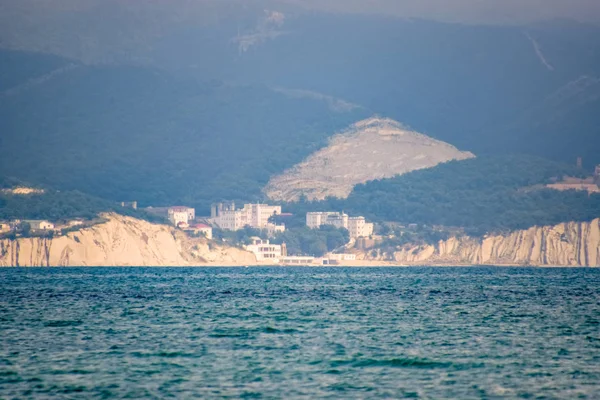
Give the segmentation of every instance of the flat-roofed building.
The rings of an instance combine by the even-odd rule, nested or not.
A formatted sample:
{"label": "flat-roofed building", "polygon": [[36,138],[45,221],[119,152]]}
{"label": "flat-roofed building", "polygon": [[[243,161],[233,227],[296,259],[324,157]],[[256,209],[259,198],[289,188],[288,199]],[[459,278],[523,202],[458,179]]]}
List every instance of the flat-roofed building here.
{"label": "flat-roofed building", "polygon": [[351,238],[368,237],[373,234],[374,226],[372,223],[367,223],[364,217],[350,217],[348,223],[348,229]]}
{"label": "flat-roofed building", "polygon": [[272,234],[285,231],[285,226],[273,224],[268,220],[273,216],[282,214],[281,206],[272,206],[265,204],[245,204],[243,208],[238,210],[235,209],[235,203],[231,202],[214,204],[211,208],[211,217],[210,221],[216,226],[222,229],[235,231],[243,228],[247,226],[257,229],[266,229]]}
{"label": "flat-roofed building", "polygon": [[282,257],[279,262],[281,265],[296,266],[310,266],[315,264],[317,260],[315,257],[307,256],[288,256],[286,257]]}
{"label": "flat-roofed building", "polygon": [[281,245],[271,244],[269,240],[265,240],[255,237],[251,239],[251,244],[244,246],[246,250],[251,252],[255,255],[258,262],[265,262],[270,264],[275,263],[273,264],[279,263],[280,258],[282,258],[283,254]]}
{"label": "flat-roofed building", "polygon": [[170,222],[174,225],[179,227],[184,225],[185,227],[189,226],[189,223],[195,221],[195,209],[189,207],[181,206],[174,207],[170,207],[168,210],[168,218]]}
{"label": "flat-roofed building", "polygon": [[44,220],[25,220],[24,223],[28,223],[30,226],[32,230],[54,230],[56,226],[52,223],[48,221]]}
{"label": "flat-roofed building", "polygon": [[309,212],[306,216],[306,223],[309,228],[314,229],[326,225],[333,226],[337,228],[344,228],[348,230],[352,239],[371,236],[373,234],[374,226],[372,223],[367,223],[364,217],[349,217],[346,213],[332,212]]}
{"label": "flat-roofed building", "polygon": [[196,224],[189,227],[187,231],[192,231],[197,234],[201,234],[205,236],[207,239],[212,240],[213,238],[213,229],[209,225],[203,224]]}

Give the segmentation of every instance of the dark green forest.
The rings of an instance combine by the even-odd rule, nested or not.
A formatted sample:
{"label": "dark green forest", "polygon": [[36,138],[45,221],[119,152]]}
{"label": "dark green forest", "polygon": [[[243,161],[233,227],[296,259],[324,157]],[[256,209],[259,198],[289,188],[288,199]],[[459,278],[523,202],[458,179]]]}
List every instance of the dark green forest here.
{"label": "dark green forest", "polygon": [[101,212],[116,212],[120,214],[155,222],[164,222],[161,218],[148,214],[143,211],[120,207],[120,205],[76,191],[66,191],[46,190],[43,194],[25,195],[14,195],[0,192],[0,220],[29,219],[48,220],[54,222],[79,218],[89,220],[96,218]]}
{"label": "dark green forest", "polygon": [[345,229],[340,229],[330,226],[322,226],[317,229],[310,229],[305,226],[300,227],[294,227],[278,234],[272,241],[272,243],[279,244],[286,243],[289,254],[320,257],[343,246],[349,242],[349,232]]}
{"label": "dark green forest", "polygon": [[[195,29],[166,39],[162,50],[166,66],[192,64],[187,73],[199,77],[303,89],[327,94],[364,106],[376,113],[390,117],[418,131],[478,154],[501,154],[526,153],[569,163],[580,155],[588,168],[600,162],[598,150],[600,146],[600,86],[597,81],[600,71],[600,27],[569,21],[555,21],[527,26],[494,26],[444,23],[414,19],[404,20],[390,16],[314,13],[286,20],[285,29],[294,32],[257,45],[241,56],[230,40],[240,28],[235,22],[223,23],[217,32],[210,29]],[[543,65],[529,37],[539,45],[551,67]],[[199,46],[206,51],[189,52],[190,46]],[[205,61],[207,53],[216,54],[215,58]]]}
{"label": "dark green forest", "polygon": [[357,186],[346,200],[332,198],[319,202],[305,202],[286,204],[284,208],[302,218],[307,211],[343,210],[352,215],[362,215],[373,221],[380,222],[389,221],[407,224],[411,223],[465,228],[468,233],[479,236],[485,233],[529,228],[538,225],[550,225],[568,221],[588,221],[600,216],[600,195],[574,191],[561,192],[534,186],[552,181],[565,175],[582,177],[588,173],[566,165],[530,156],[494,156],[442,164],[434,168],[417,171],[390,179],[376,180]]}
{"label": "dark green forest", "polygon": [[[147,68],[80,65],[39,84],[23,86],[0,98],[0,145],[4,153],[0,160],[0,173],[62,190],[77,190],[113,201],[138,201],[141,206],[183,204],[196,207],[200,213],[208,211],[210,202],[228,199],[255,201],[261,198],[261,189],[273,175],[293,165],[325,144],[330,134],[367,115],[364,110],[341,112],[330,109],[328,102],[307,98],[292,98],[262,86],[236,86],[215,81],[205,82],[176,78],[163,72]],[[12,86],[18,88],[24,78],[17,74]],[[45,63],[31,55],[31,63]],[[50,63],[49,70],[56,66]]]}

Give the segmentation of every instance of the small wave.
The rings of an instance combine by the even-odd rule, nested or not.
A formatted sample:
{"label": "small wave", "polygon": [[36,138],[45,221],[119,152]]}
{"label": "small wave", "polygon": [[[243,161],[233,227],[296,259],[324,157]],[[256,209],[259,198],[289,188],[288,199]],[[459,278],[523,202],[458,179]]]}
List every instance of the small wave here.
{"label": "small wave", "polygon": [[50,321],[46,321],[43,326],[50,327],[68,327],[81,325],[84,322],[80,320],[54,320]]}
{"label": "small wave", "polygon": [[347,365],[358,368],[379,367],[406,368],[449,368],[454,364],[450,362],[444,362],[415,358],[394,358],[392,359],[370,359],[348,360],[340,360],[331,362],[332,367]]}
{"label": "small wave", "polygon": [[235,333],[217,332],[218,333],[213,333],[209,335],[209,337],[214,338],[249,338],[250,335],[246,332]]}
{"label": "small wave", "polygon": [[140,358],[158,357],[165,358],[170,358],[189,357],[193,357],[196,355],[179,351],[171,351],[149,352],[140,352],[138,351],[130,353],[132,356]]}
{"label": "small wave", "polygon": [[265,333],[281,333],[290,334],[300,332],[296,329],[290,328],[283,329],[279,329],[268,326],[262,329],[262,331]]}

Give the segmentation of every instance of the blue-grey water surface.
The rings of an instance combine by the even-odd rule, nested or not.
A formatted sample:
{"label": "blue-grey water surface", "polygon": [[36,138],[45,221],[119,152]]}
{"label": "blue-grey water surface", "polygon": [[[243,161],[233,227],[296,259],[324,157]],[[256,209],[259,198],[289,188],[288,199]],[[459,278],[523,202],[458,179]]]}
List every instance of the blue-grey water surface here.
{"label": "blue-grey water surface", "polygon": [[0,269],[0,398],[57,398],[61,399],[128,398],[333,398],[337,399],[450,398],[521,398],[600,399],[600,269],[410,268],[331,269],[259,268],[184,269],[180,268],[79,268],[75,269]]}

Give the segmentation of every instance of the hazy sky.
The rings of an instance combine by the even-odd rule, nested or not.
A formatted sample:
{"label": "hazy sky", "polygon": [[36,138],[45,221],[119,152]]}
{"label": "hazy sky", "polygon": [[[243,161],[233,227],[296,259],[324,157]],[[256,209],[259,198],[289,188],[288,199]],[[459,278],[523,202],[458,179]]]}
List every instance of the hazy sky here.
{"label": "hazy sky", "polygon": [[285,0],[291,3],[301,4],[316,8],[338,11],[387,13],[402,16],[413,16],[454,21],[477,22],[516,23],[557,18],[569,18],[583,21],[596,22],[600,21],[600,0]]}
{"label": "hazy sky", "polygon": [[101,4],[110,4],[133,9],[147,8],[152,9],[169,10],[174,13],[181,12],[198,16],[209,3],[213,7],[233,2],[237,8],[242,4],[262,6],[275,9],[283,3],[298,5],[313,9],[333,11],[367,13],[379,13],[399,16],[474,23],[518,23],[559,18],[566,18],[589,22],[600,23],[600,0],[0,0],[0,14],[8,15],[9,21],[13,18],[11,11],[18,10],[27,14],[45,14],[55,12],[69,12],[85,10]]}

